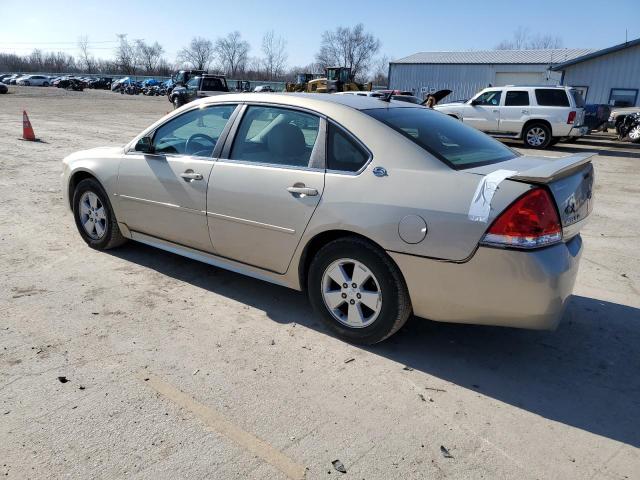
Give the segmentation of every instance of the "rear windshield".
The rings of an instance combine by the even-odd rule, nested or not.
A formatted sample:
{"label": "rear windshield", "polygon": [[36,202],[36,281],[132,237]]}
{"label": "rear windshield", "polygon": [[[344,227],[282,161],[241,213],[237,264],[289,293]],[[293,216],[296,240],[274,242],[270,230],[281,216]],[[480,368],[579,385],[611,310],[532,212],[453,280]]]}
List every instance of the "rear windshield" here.
{"label": "rear windshield", "polygon": [[441,160],[454,169],[464,169],[501,162],[514,158],[519,155],[500,142],[477,130],[445,114],[422,107],[414,108],[387,108],[362,110],[367,114],[387,125]]}

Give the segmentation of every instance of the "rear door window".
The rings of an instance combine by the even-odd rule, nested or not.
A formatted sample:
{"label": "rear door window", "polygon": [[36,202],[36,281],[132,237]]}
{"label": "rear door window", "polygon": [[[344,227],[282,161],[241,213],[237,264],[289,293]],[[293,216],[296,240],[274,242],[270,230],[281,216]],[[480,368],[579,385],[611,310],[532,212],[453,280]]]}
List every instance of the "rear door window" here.
{"label": "rear door window", "polygon": [[530,104],[529,99],[529,95],[528,91],[507,91],[505,98],[505,106],[527,106]]}
{"label": "rear door window", "polygon": [[312,152],[318,136],[320,120],[317,116],[303,112],[284,108],[260,106],[248,106],[243,117],[234,140],[231,152],[230,159],[259,163],[297,167],[309,167]]}
{"label": "rear door window", "polygon": [[536,89],[535,92],[537,104],[541,106],[569,107],[570,105],[567,95],[564,89]]}

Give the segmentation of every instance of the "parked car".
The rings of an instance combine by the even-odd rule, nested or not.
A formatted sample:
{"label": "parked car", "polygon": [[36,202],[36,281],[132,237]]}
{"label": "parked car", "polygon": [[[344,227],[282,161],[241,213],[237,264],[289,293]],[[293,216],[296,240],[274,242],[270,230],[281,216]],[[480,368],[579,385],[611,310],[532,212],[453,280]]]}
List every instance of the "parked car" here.
{"label": "parked car", "polygon": [[624,122],[625,117],[630,114],[640,113],[640,106],[638,107],[615,107],[611,109],[610,114],[608,120],[607,127],[615,129],[618,134],[620,125]]}
{"label": "parked car", "polygon": [[50,84],[50,80],[48,76],[40,75],[25,75],[17,80],[17,84],[21,86],[41,86],[48,87]]}
{"label": "parked car", "polygon": [[8,93],[8,87],[4,83],[0,83],[0,94],[4,94]]}
{"label": "parked car", "polygon": [[[339,95],[352,95],[365,97],[369,97],[382,98],[387,96],[391,91],[371,91],[347,91],[345,92],[338,92],[334,94]],[[421,104],[421,100],[419,98],[412,95],[398,94],[391,94],[391,100],[395,100],[400,101],[417,104]]]}
{"label": "parked car", "polygon": [[466,103],[451,103],[434,106],[436,110],[445,113],[495,137],[517,139],[521,139],[528,148],[544,149],[565,138],[585,136],[590,129],[584,125],[584,101],[578,90],[565,86],[504,86],[484,89]]}
{"label": "parked car", "polygon": [[259,85],[261,86],[256,86],[253,90],[253,92],[260,93],[274,92],[273,88],[271,86],[267,85]]}
{"label": "parked car", "polygon": [[110,77],[102,77],[94,79],[93,79],[88,83],[88,87],[94,89],[104,89],[109,90],[113,81],[114,80]]}
{"label": "parked car", "polygon": [[17,74],[13,74],[9,77],[4,79],[3,82],[4,83],[8,85],[16,85],[18,79],[24,76],[24,74],[19,73]]}
{"label": "parked car", "polygon": [[0,83],[4,83],[4,80],[12,76],[12,74],[3,74],[1,75],[0,76]]}
{"label": "parked car", "polygon": [[[72,210],[80,236],[91,247],[100,251],[116,247],[130,239],[277,284],[306,291],[316,312],[337,335],[353,343],[371,344],[384,340],[398,330],[411,314],[438,321],[543,329],[556,327],[574,284],[582,248],[580,231],[592,210],[593,169],[588,152],[561,158],[522,156],[498,141],[450,117],[414,104],[343,95],[266,94],[247,93],[214,96],[192,102],[157,121],[125,146],[85,150],[63,159],[63,192],[65,204]],[[91,262],[89,251],[76,252]]]}
{"label": "parked car", "polygon": [[190,78],[190,79],[184,86],[176,85],[168,96],[175,108],[179,108],[185,104],[190,102],[198,98],[228,93],[229,89],[225,77],[220,75],[206,74],[202,74]]}

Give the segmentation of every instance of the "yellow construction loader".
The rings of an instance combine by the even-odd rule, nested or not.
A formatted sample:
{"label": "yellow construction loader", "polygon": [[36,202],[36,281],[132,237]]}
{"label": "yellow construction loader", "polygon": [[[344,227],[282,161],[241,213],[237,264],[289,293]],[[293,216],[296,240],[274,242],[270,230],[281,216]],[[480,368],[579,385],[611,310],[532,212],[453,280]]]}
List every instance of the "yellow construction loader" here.
{"label": "yellow construction loader", "polygon": [[371,82],[366,84],[362,84],[355,82],[350,68],[346,67],[329,67],[325,69],[326,77],[313,79],[313,75],[309,74],[298,74],[296,80],[296,84],[287,84],[286,91],[291,92],[324,93],[332,93],[350,91],[369,91],[373,88]]}

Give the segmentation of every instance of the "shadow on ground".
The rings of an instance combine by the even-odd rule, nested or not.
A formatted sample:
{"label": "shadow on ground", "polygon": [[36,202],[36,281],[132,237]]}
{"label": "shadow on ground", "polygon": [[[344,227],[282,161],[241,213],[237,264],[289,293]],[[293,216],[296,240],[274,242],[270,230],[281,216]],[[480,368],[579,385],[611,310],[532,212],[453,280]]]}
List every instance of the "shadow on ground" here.
{"label": "shadow on ground", "polygon": [[[573,296],[561,326],[554,332],[540,332],[512,329],[435,323],[416,318],[411,319],[400,332],[382,344],[366,348],[370,352],[547,418],[640,448],[640,422],[637,415],[640,410],[640,309],[579,296]],[[328,331],[315,317],[303,294],[219,269],[149,247],[131,242],[125,247],[112,251],[113,255],[264,311],[272,321],[285,324],[295,322],[328,335]]]}

